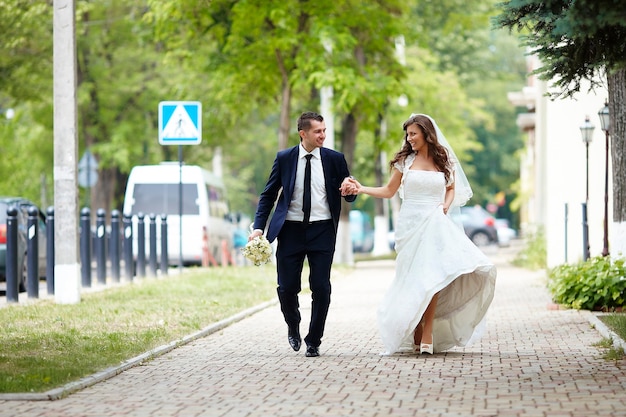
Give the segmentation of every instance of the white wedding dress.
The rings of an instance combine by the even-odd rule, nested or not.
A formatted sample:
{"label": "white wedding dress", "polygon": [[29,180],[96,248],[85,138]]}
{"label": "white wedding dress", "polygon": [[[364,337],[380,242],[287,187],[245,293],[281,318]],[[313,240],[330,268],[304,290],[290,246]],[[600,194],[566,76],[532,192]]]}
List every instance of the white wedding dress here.
{"label": "white wedding dress", "polygon": [[396,226],[396,275],[385,295],[378,310],[378,322],[381,337],[386,350],[383,354],[390,354],[407,349],[413,349],[413,332],[434,295],[440,291],[433,326],[433,337],[434,351],[439,352],[458,346],[465,346],[481,323],[493,298],[495,288],[496,268],[476,246],[468,239],[460,226],[454,222],[450,216],[443,213],[442,204],[445,194],[445,178],[442,172],[405,169],[403,177],[403,200]]}

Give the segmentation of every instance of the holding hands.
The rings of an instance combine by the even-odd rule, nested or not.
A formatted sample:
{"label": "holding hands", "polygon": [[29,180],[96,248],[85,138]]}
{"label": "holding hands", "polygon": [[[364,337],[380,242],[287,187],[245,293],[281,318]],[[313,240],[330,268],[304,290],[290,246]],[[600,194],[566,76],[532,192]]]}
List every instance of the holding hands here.
{"label": "holding hands", "polygon": [[351,195],[356,195],[360,193],[362,186],[357,180],[351,177],[347,177],[342,183],[340,189],[342,196]]}

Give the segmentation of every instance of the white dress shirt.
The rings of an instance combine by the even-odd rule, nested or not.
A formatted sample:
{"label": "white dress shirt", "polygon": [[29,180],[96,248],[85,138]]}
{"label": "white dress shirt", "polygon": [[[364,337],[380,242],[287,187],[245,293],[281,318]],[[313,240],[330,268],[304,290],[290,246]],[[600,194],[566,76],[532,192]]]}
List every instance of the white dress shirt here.
{"label": "white dress shirt", "polygon": [[[331,215],[326,195],[324,174],[320,154],[320,149],[316,148],[310,153],[314,156],[311,159],[311,207],[310,222],[331,219]],[[286,220],[293,221],[303,221],[304,214],[303,210],[304,174],[306,163],[305,156],[309,153],[300,145],[296,175],[295,185],[290,205],[287,213]]]}

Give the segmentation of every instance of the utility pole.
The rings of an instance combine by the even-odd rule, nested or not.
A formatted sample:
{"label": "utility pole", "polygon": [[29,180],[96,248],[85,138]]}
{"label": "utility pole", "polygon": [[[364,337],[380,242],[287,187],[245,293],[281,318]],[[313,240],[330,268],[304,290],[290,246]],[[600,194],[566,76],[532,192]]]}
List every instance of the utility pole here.
{"label": "utility pole", "polygon": [[78,212],[77,149],[77,114],[76,91],[77,76],[75,22],[75,0],[53,0],[53,72],[54,116],[53,120],[54,148],[54,169],[55,251],[55,302],[63,304],[74,304],[80,302],[80,268],[79,261],[78,228],[79,221]]}

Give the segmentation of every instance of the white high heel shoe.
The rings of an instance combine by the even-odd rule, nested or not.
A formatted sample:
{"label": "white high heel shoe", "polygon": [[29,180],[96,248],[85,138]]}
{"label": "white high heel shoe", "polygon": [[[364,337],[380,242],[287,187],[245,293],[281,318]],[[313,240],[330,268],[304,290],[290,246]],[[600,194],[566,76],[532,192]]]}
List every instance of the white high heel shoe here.
{"label": "white high heel shoe", "polygon": [[429,344],[425,343],[421,343],[420,346],[420,354],[428,354],[432,355],[434,351],[433,347],[432,338],[432,334],[431,337],[431,343]]}

